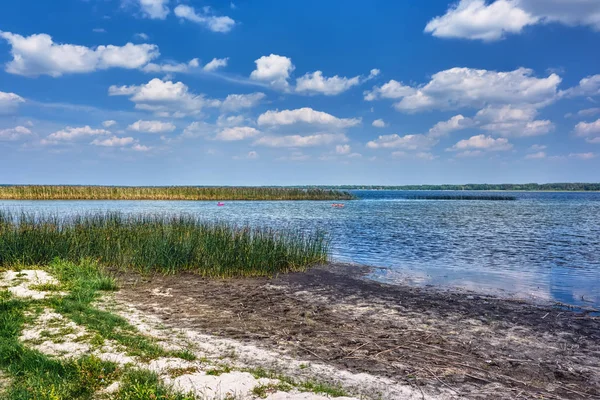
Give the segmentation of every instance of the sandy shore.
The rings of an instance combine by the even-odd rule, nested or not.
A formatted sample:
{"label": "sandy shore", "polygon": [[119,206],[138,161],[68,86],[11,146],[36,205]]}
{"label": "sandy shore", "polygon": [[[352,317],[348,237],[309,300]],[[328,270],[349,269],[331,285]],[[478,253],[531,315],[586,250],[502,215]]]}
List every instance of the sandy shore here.
{"label": "sandy shore", "polygon": [[[194,275],[141,277],[136,275],[121,276],[123,287],[117,296],[119,300],[158,318],[169,326],[187,329],[252,345],[290,357],[327,365],[354,374],[367,374],[419,392],[423,397],[490,398],[504,399],[527,398],[598,398],[600,394],[600,318],[583,313],[508,299],[433,289],[386,285],[364,279],[365,269],[344,265],[328,265],[303,273],[285,275],[272,279],[206,280]],[[359,395],[365,398],[376,398],[382,394],[365,386]]]}

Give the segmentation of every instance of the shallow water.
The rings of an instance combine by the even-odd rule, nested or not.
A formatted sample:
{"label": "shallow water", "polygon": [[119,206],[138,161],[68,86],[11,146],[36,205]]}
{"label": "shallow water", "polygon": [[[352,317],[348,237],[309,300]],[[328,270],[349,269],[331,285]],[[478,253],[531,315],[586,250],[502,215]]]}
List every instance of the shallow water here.
{"label": "shallow water", "polygon": [[442,192],[376,191],[354,191],[360,200],[346,202],[344,209],[332,208],[330,202],[225,202],[225,207],[217,207],[215,202],[171,201],[0,201],[0,209],[46,212],[65,215],[81,212],[116,210],[128,213],[190,213],[204,219],[226,221],[239,224],[263,225],[306,230],[322,229],[331,236],[333,258],[337,260],[379,266],[372,278],[388,282],[463,288],[481,292],[503,293],[593,307],[600,307],[600,193],[500,193],[517,196],[517,201],[459,201],[406,199],[413,195],[438,194]]}

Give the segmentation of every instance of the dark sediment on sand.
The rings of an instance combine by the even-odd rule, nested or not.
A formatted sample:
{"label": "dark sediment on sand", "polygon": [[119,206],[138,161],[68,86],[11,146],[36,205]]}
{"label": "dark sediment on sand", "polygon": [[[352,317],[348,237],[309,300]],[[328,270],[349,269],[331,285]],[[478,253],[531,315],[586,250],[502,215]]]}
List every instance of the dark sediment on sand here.
{"label": "dark sediment on sand", "polygon": [[[448,290],[388,285],[364,279],[368,269],[356,266],[333,264],[302,273],[282,275],[273,279],[245,279],[211,280],[190,274],[146,277],[122,275],[123,289],[118,296],[139,309],[158,315],[165,323],[255,344],[293,356],[335,366],[356,373],[363,372],[392,379],[434,394],[438,391],[452,392],[459,398],[513,399],[519,398],[571,399],[600,398],[600,318],[587,313],[511,299]],[[155,296],[156,290],[169,290],[170,297]]]}

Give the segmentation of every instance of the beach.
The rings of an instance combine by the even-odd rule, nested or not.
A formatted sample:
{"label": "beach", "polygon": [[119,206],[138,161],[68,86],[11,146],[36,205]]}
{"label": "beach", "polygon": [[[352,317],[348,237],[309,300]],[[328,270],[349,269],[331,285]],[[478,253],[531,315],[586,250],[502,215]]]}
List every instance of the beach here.
{"label": "beach", "polygon": [[[169,327],[184,329],[257,347],[293,359],[326,366],[358,376],[368,375],[366,381],[339,378],[345,374],[321,375],[361,398],[479,398],[505,399],[526,398],[566,399],[595,398],[600,395],[600,319],[588,310],[572,310],[548,304],[536,304],[517,299],[505,299],[469,292],[382,284],[363,278],[368,268],[334,263],[302,273],[282,275],[272,279],[246,279],[206,280],[195,275],[155,276],[122,275],[123,287],[116,295],[117,300],[156,318]],[[256,367],[286,369],[289,363],[266,365],[258,358]],[[413,391],[402,393],[403,387]],[[301,374],[311,374],[309,368]]]}

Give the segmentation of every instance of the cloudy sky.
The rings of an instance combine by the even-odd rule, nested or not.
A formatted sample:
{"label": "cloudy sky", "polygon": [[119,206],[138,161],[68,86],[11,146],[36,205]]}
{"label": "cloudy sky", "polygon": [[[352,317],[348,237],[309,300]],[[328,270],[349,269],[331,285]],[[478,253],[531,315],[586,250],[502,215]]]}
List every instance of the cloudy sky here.
{"label": "cloudy sky", "polygon": [[594,0],[326,1],[206,0],[19,0],[0,4],[0,183],[263,185],[323,184],[378,184],[600,181],[600,1]]}

